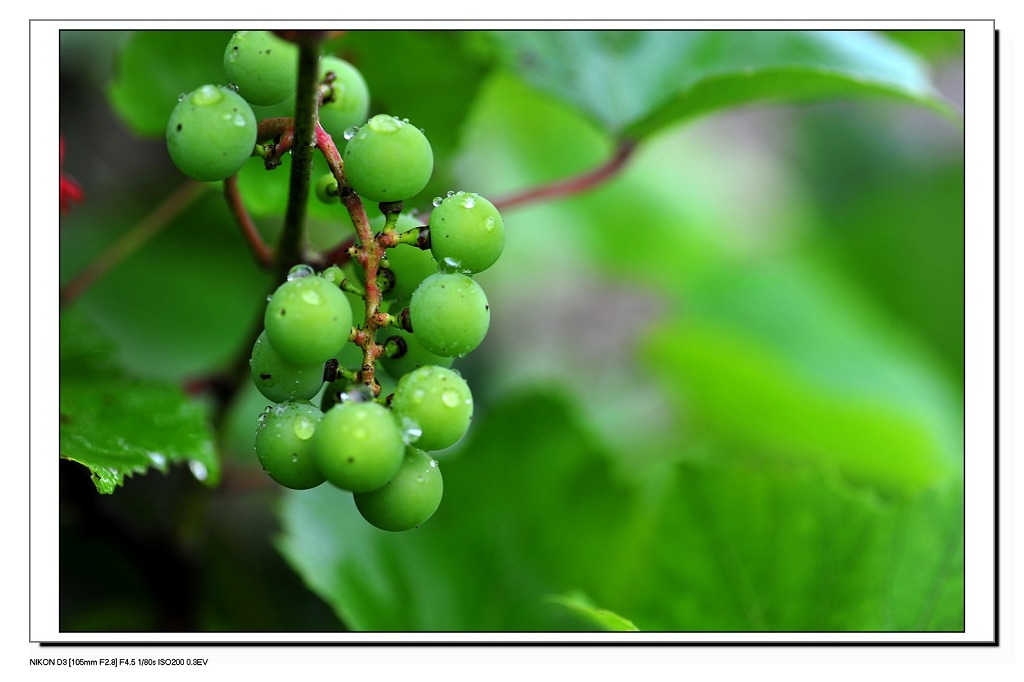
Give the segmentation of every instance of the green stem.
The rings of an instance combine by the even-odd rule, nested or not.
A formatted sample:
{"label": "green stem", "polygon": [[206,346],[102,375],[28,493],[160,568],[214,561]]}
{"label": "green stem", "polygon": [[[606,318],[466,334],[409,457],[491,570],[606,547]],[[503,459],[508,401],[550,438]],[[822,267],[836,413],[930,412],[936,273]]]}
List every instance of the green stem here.
{"label": "green stem", "polygon": [[314,134],[317,123],[317,104],[319,96],[319,42],[299,43],[296,108],[294,120],[294,143],[291,150],[292,156],[290,183],[284,226],[276,252],[274,268],[278,281],[283,281],[289,269],[300,261],[302,232],[305,221],[311,178]]}

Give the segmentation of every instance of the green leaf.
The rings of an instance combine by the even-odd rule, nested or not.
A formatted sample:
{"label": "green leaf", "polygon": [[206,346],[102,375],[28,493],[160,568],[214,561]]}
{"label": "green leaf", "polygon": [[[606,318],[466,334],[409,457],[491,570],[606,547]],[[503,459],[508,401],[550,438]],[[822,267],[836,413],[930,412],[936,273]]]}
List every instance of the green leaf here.
{"label": "green leaf", "polygon": [[[446,491],[437,514],[419,528],[402,534],[379,531],[361,519],[348,494],[326,485],[310,491],[285,493],[280,511],[283,534],[276,543],[286,559],[351,629],[377,631],[454,631],[573,630],[582,614],[592,626],[636,627],[645,631],[850,630],[955,630],[963,628],[963,488],[954,484],[889,502],[810,465],[774,462],[762,457],[709,457],[706,462],[682,459],[693,443],[680,441],[650,468],[625,468],[579,424],[577,408],[548,391],[522,393],[491,406],[456,453],[439,453]],[[630,622],[614,615],[630,613]]]}
{"label": "green leaf", "polygon": [[686,318],[654,331],[644,356],[693,428],[741,448],[753,448],[835,469],[859,483],[875,486],[886,494],[904,494],[947,483],[961,473],[963,425],[961,409],[954,392],[919,349],[879,318],[850,290],[813,269],[790,266],[752,268],[709,279],[692,289]]}
{"label": "green leaf", "polygon": [[146,472],[152,468],[166,472],[168,464],[187,463],[196,478],[212,486],[219,480],[219,464],[205,410],[170,383],[129,377],[110,362],[112,348],[101,336],[99,331],[77,316],[65,315],[61,321],[60,337],[61,363],[60,398],[60,456],[88,467],[99,492],[109,494],[122,484],[125,476]]}
{"label": "green leaf", "polygon": [[609,610],[596,607],[586,596],[577,592],[566,595],[554,595],[549,598],[551,602],[565,607],[580,616],[586,621],[602,630],[613,631],[638,631],[637,627],[630,621]]}
{"label": "green leaf", "polygon": [[117,60],[114,79],[107,92],[114,109],[138,136],[164,136],[168,118],[180,95],[190,92],[203,84],[226,84],[223,62],[224,51],[231,36],[232,31],[137,31],[124,47]]}
{"label": "green leaf", "polygon": [[601,128],[616,137],[640,139],[678,121],[715,110],[756,102],[800,102],[836,98],[884,97],[916,103],[950,116],[955,115],[930,84],[924,63],[912,53],[878,34],[854,31],[517,31],[496,33],[510,66],[536,87],[587,113]]}

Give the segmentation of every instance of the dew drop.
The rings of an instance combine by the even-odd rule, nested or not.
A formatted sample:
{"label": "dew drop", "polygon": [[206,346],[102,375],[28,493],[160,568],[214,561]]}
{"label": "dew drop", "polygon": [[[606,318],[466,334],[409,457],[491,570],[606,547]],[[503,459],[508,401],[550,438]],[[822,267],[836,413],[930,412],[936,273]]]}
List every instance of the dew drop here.
{"label": "dew drop", "polygon": [[485,222],[485,228],[489,233],[495,229],[495,221],[493,217],[488,217]]}
{"label": "dew drop", "polygon": [[267,295],[266,300],[268,302],[270,302],[272,298],[272,296],[271,295]]}
{"label": "dew drop", "polygon": [[286,279],[290,281],[307,277],[314,275],[315,273],[314,269],[310,266],[306,264],[300,264],[291,268],[288,273]]}
{"label": "dew drop", "polygon": [[310,305],[320,305],[322,301],[319,293],[315,291],[311,290],[307,290],[302,293],[301,297],[304,302]]}
{"label": "dew drop", "polygon": [[442,392],[441,399],[442,403],[449,407],[456,407],[460,402],[457,392],[453,390],[447,390]]}
{"label": "dew drop", "polygon": [[293,453],[291,456],[291,460],[293,463],[297,463],[299,458],[297,453]]}
{"label": "dew drop", "polygon": [[471,194],[467,193],[462,199],[461,204],[463,207],[468,209],[473,208],[476,204],[475,197]]}
{"label": "dew drop", "polygon": [[181,93],[180,95],[179,93],[178,100],[176,101],[180,102],[184,100],[187,96],[188,93]]}
{"label": "dew drop", "polygon": [[434,468],[438,467],[439,463],[437,460],[433,459],[432,458],[429,464],[430,468]]}
{"label": "dew drop", "polygon": [[419,439],[422,435],[422,429],[416,421],[406,416],[402,416],[401,421],[401,429],[402,439],[405,444],[408,445]]}
{"label": "dew drop", "polygon": [[189,460],[188,465],[189,469],[193,476],[199,481],[205,481],[208,476],[208,471],[206,466],[201,462],[194,460]]}
{"label": "dew drop", "polygon": [[450,198],[451,197],[455,196],[455,191],[453,190],[449,190],[446,196]]}
{"label": "dew drop", "polygon": [[418,403],[422,403],[426,395],[425,391],[422,389],[416,389],[412,394],[411,398],[413,402]]}
{"label": "dew drop", "polygon": [[308,440],[314,435],[315,429],[315,423],[310,419],[306,417],[301,417],[296,419],[293,425],[293,429],[295,436],[301,440]]}
{"label": "dew drop", "polygon": [[344,139],[349,140],[353,139],[359,131],[359,126],[354,125],[344,130],[343,135]]}
{"label": "dew drop", "polygon": [[162,469],[166,467],[166,457],[158,453],[154,452],[148,452],[147,455],[153,465],[154,466],[159,469]]}
{"label": "dew drop", "polygon": [[435,197],[432,201],[432,205],[435,207],[439,207],[442,202],[442,198],[438,196],[439,197]]}
{"label": "dew drop", "polygon": [[442,259],[442,263],[441,264],[444,269],[448,271],[458,272],[461,267],[461,261],[450,256]]}
{"label": "dew drop", "polygon": [[239,87],[236,83],[229,83],[225,86],[232,91],[237,93],[239,91]]}

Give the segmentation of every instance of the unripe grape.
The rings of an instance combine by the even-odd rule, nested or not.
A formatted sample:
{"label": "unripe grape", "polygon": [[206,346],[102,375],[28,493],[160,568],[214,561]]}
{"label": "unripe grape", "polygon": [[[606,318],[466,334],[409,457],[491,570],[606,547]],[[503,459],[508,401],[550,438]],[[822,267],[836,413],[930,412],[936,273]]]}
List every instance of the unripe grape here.
{"label": "unripe grape", "polygon": [[468,385],[460,375],[453,370],[437,366],[423,366],[405,375],[400,379],[391,404],[394,411],[401,421],[416,426],[421,435],[414,442],[415,447],[428,451],[444,449],[458,442],[468,430],[473,412],[473,399]]}
{"label": "unripe grape", "polygon": [[324,130],[333,137],[343,137],[347,129],[365,123],[369,112],[370,96],[367,84],[361,73],[351,64],[339,58],[331,56],[325,56],[320,59],[319,75],[322,80],[329,72],[334,72],[335,78],[332,84],[332,95],[319,109],[319,121]]}
{"label": "unripe grape", "polygon": [[280,356],[267,339],[265,330],[257,339],[254,345],[250,361],[250,371],[254,383],[262,395],[271,401],[278,402],[311,399],[318,393],[323,384],[324,364],[320,362],[312,365],[300,366],[289,363]]}
{"label": "unripe grape", "polygon": [[413,332],[422,345],[430,352],[447,357],[461,356],[473,350],[482,342],[489,326],[490,314],[487,298],[479,284],[465,274],[440,272],[425,279],[414,292],[410,302],[410,315]]}
{"label": "unripe grape", "polygon": [[319,466],[328,481],[337,487],[354,492],[367,492],[384,486],[397,472],[402,462],[405,447],[400,430],[391,411],[378,403],[372,402],[344,402],[330,408],[319,425],[312,446]]}
{"label": "unripe grape", "polygon": [[388,115],[381,114],[373,117],[347,143],[344,155],[346,179],[355,191],[365,199],[378,202],[404,201],[415,195],[425,187],[430,178],[433,167],[433,155],[431,147],[423,133],[407,121]]}
{"label": "unripe grape", "polygon": [[167,148],[171,159],[182,173],[199,181],[220,181],[238,172],[251,156],[256,142],[257,126],[251,107],[242,97],[227,87],[205,84],[182,98],[172,111],[166,129]]}
{"label": "unripe grape", "polygon": [[265,471],[280,485],[297,490],[310,489],[323,483],[325,479],[316,462],[312,449],[312,441],[318,425],[324,414],[308,402],[282,402],[262,415],[256,434],[255,449],[259,460]]}
{"label": "unripe grape", "polygon": [[282,102],[295,93],[298,59],[298,50],[297,46],[276,36],[271,31],[240,31],[235,33],[229,41],[223,59],[224,69],[229,81],[238,88],[238,93],[249,102],[256,105],[272,105]]}
{"label": "unripe grape", "polygon": [[489,268],[499,257],[504,247],[505,238],[503,221],[498,211],[490,201],[477,194],[460,191],[444,199],[432,212],[429,219],[431,250],[435,259],[453,269],[469,273],[477,273]]}
{"label": "unripe grape", "polygon": [[411,529],[427,521],[439,507],[443,494],[443,480],[436,460],[420,450],[409,447],[398,472],[386,485],[375,491],[353,495],[357,509],[365,520],[380,529],[397,532]]}
{"label": "unripe grape", "polygon": [[338,203],[339,199],[338,194],[338,183],[333,174],[327,173],[320,177],[315,187],[316,196],[323,202],[329,204]]}
{"label": "unripe grape", "polygon": [[300,365],[310,365],[323,362],[337,356],[350,336],[352,324],[352,310],[344,293],[335,285],[318,276],[312,275],[286,281],[275,291],[267,305],[264,321],[267,338],[279,355],[287,361]]}

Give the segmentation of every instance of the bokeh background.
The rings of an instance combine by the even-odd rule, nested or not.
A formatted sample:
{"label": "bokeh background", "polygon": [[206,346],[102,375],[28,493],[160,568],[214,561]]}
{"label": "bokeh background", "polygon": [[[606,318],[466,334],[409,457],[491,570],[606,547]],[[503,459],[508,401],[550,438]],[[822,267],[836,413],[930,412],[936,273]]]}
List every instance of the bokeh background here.
{"label": "bokeh background", "polygon": [[[190,195],[163,226],[61,310],[62,356],[86,337],[110,340],[105,355],[129,376],[179,388],[209,426],[216,473],[164,461],[128,477],[112,494],[100,494],[82,463],[62,458],[60,472],[60,627],[62,631],[478,631],[628,629],[678,631],[961,631],[964,626],[963,542],[964,258],[963,35],[957,31],[843,35],[819,49],[870,62],[872,73],[913,71],[927,82],[928,97],[905,97],[871,84],[797,89],[744,67],[745,47],[805,65],[817,58],[801,39],[777,44],[785,32],[729,33],[688,59],[758,81],[761,95],[716,102],[713,77],[688,95],[711,103],[648,128],[615,126],[584,104],[594,97],[616,111],[644,105],[616,87],[626,79],[664,88],[691,78],[665,46],[693,36],[628,32],[577,43],[565,75],[543,71],[575,37],[474,32],[350,32],[327,46],[362,70],[370,86],[373,112],[394,113],[423,126],[438,158],[435,180],[411,205],[427,211],[434,195],[465,188],[497,201],[592,170],[609,160],[623,137],[640,140],[620,172],[584,192],[516,205],[504,212],[508,245],[497,265],[477,276],[492,305],[492,326],[481,348],[456,362],[477,401],[472,430],[461,443],[436,455],[445,477],[445,496],[437,515],[415,531],[390,535],[363,522],[347,494],[336,490],[286,491],[262,474],[251,441],[264,398],[246,384],[221,410],[208,380],[248,354],[271,280],[247,250],[216,186]],[[144,98],[223,80],[217,70],[230,30],[139,36],[137,32],[65,31],[61,33],[60,125],[67,152],[62,166],[88,195],[60,220],[60,278],[66,284],[187,183],[167,158],[161,127],[175,100],[148,105]],[[240,178],[251,210],[268,241],[279,231],[286,177],[253,161]],[[340,208],[311,204],[309,244],[325,250],[351,233]],[[62,374],[62,412],[75,393]],[[161,420],[156,401],[137,420]]]}

